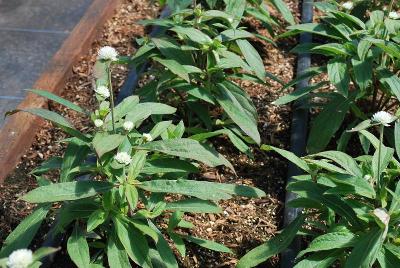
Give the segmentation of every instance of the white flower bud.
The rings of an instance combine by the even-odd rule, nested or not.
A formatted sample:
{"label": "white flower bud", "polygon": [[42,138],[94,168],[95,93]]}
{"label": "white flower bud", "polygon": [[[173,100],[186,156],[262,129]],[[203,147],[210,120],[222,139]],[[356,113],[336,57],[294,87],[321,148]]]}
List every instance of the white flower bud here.
{"label": "white flower bud", "polygon": [[20,249],[12,252],[7,261],[7,267],[12,268],[27,268],[33,261],[33,255],[31,250],[27,249]]}
{"label": "white flower bud", "polygon": [[387,112],[383,111],[380,111],[376,113],[372,116],[372,121],[380,124],[385,126],[389,126],[389,124],[396,120],[396,117]]}
{"label": "white flower bud", "polygon": [[354,5],[352,1],[348,1],[344,3],[343,2],[342,7],[347,10],[351,10],[352,9]]}
{"label": "white flower bud", "polygon": [[369,174],[368,174],[364,176],[364,178],[367,182],[368,181],[372,180],[372,176]]}
{"label": "white flower bud", "polygon": [[117,153],[115,157],[114,157],[117,162],[121,164],[128,165],[130,164],[132,160],[130,155],[128,153],[124,152],[121,152]]}
{"label": "white flower bud", "polygon": [[400,18],[400,14],[398,12],[394,11],[393,11],[389,13],[389,18],[392,19],[396,20]]}
{"label": "white flower bud", "polygon": [[134,128],[134,123],[131,121],[125,121],[123,124],[123,128],[127,131],[129,132],[130,131]]}
{"label": "white flower bud", "polygon": [[150,135],[152,134],[147,133],[143,133],[143,138],[145,142],[149,142],[153,140],[152,136]]}
{"label": "white flower bud", "polygon": [[104,86],[100,86],[96,88],[95,91],[97,94],[104,98],[106,98],[110,97],[110,92],[108,88]]}
{"label": "white flower bud", "polygon": [[116,61],[118,56],[118,52],[112,47],[108,46],[107,46],[100,48],[100,50],[98,52],[98,59],[105,60]]}
{"label": "white flower bud", "polygon": [[99,128],[103,126],[104,122],[100,119],[96,119],[94,122],[95,126]]}

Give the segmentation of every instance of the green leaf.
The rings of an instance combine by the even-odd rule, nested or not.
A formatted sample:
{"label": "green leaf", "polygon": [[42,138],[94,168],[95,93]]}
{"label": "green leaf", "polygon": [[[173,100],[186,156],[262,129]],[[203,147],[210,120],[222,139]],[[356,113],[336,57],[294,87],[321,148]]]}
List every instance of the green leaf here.
{"label": "green leaf", "polygon": [[260,56],[255,48],[251,45],[249,41],[241,39],[237,40],[236,41],[236,42],[240,49],[247,62],[252,69],[260,80],[265,81],[266,73],[262,58]]}
{"label": "green leaf", "polygon": [[395,122],[394,138],[395,136],[395,146],[397,157],[400,158],[400,121],[399,123],[397,119]]}
{"label": "green leaf", "polygon": [[56,183],[45,186],[39,187],[31,191],[24,195],[21,199],[27,202],[34,203],[40,203],[55,202],[69,200],[76,200],[94,196],[99,193],[106,192],[110,190],[115,186],[112,183],[99,181],[80,181],[78,182],[74,182]]}
{"label": "green leaf", "polygon": [[245,268],[254,267],[262,263],[271,257],[278,254],[287,248],[290,244],[296,235],[298,231],[303,224],[305,217],[303,216],[299,216],[291,223],[280,233],[265,243],[255,248],[250,251],[240,259],[236,267],[239,268]]}
{"label": "green leaf", "polygon": [[379,79],[382,84],[387,85],[391,92],[397,99],[398,100],[400,100],[400,78],[396,75],[394,74],[390,71],[386,69],[378,69],[378,73]]}
{"label": "green leaf", "polygon": [[161,159],[156,159],[148,160],[145,165],[141,172],[142,173],[147,174],[170,173],[196,173],[198,172],[198,168],[192,164],[190,162],[173,158],[159,158]]}
{"label": "green leaf", "polygon": [[220,165],[225,165],[233,170],[232,165],[220,154],[210,147],[207,147],[194,140],[190,139],[173,139],[169,140],[166,140],[149,142],[145,144],[141,145],[137,147],[139,149],[153,151],[161,152],[167,154],[185,158],[193,159],[204,163],[210,166],[214,167]]}
{"label": "green leaf", "polygon": [[30,174],[39,175],[40,175],[54,169],[60,169],[63,161],[62,157],[51,157],[43,162],[39,167],[37,167],[30,172]]}
{"label": "green leaf", "polygon": [[95,210],[89,217],[87,221],[87,232],[90,232],[94,230],[100,225],[104,223],[107,218],[107,213],[104,211],[100,209],[99,210]]}
{"label": "green leaf", "polygon": [[152,228],[156,233],[158,238],[156,243],[156,247],[165,267],[170,268],[178,268],[178,264],[176,260],[175,256],[168,243],[158,228],[149,220],[148,219],[148,223],[151,229]]}
{"label": "green leaf", "polygon": [[355,235],[349,232],[340,231],[338,232],[334,232],[321,235],[314,239],[309,245],[306,249],[301,251],[296,258],[299,258],[305,254],[311,252],[315,252],[334,249],[352,247],[355,242]]}
{"label": "green leaf", "polygon": [[231,119],[250,137],[259,145],[261,141],[260,135],[257,128],[257,122],[253,117],[241,104],[232,92],[226,87],[222,84],[220,82],[217,86],[218,93],[216,97],[218,102]]}
{"label": "green leaf", "polygon": [[284,150],[279,148],[267,145],[262,145],[261,148],[262,150],[269,151],[274,151],[282,156],[300,168],[308,173],[311,173],[311,170],[307,163],[302,159],[297,156],[293,153],[289,151]]}
{"label": "green leaf", "polygon": [[302,260],[295,265],[294,268],[327,268],[331,267],[331,266],[335,260],[339,258],[342,253],[343,250],[339,249],[339,250],[328,251],[324,251],[315,253],[308,257]]}
{"label": "green leaf", "polygon": [[347,63],[342,59],[332,59],[328,62],[327,66],[328,74],[330,80],[336,87],[341,94],[345,97],[349,96],[348,95],[350,79],[349,70]]}
{"label": "green leaf", "polygon": [[194,28],[189,28],[178,26],[176,26],[168,30],[170,30],[173,31],[179,34],[185,35],[187,37],[191,40],[197,43],[202,44],[208,44],[212,43],[212,39],[210,37],[199,30]]}
{"label": "green leaf", "polygon": [[110,268],[129,268],[131,267],[128,256],[122,245],[120,245],[119,241],[115,239],[115,236],[116,235],[112,234],[108,236],[107,249],[108,265],[109,263]]}
{"label": "green leaf", "polygon": [[356,84],[357,83],[361,90],[366,90],[368,86],[372,83],[373,65],[373,61],[370,59],[366,59],[362,61],[354,58],[351,61],[353,68],[355,80]]}
{"label": "green leaf", "polygon": [[182,257],[185,257],[186,253],[186,247],[183,240],[180,235],[176,234],[172,232],[169,232],[169,235],[175,246],[179,253]]}
{"label": "green leaf", "polygon": [[[119,121],[121,119],[125,116],[130,112],[131,112],[134,107],[139,103],[139,97],[137,96],[129,96],[126,98],[119,104],[114,108],[114,118],[115,122]],[[105,119],[104,122],[111,126],[111,119],[112,121],[111,113],[109,113]]]}
{"label": "green leaf", "polygon": [[76,224],[71,235],[68,240],[67,245],[67,250],[70,257],[73,262],[80,268],[90,268],[90,260],[89,247],[85,237],[83,233],[80,229],[78,224]]}
{"label": "green leaf", "polygon": [[76,167],[82,164],[90,151],[90,147],[85,143],[75,138],[70,141],[64,154],[60,172],[60,182],[66,182],[71,180],[71,170]]}
{"label": "green leaf", "polygon": [[382,246],[383,241],[384,229],[372,229],[359,240],[355,245],[344,266],[344,268],[355,268],[353,267],[367,268],[372,267],[373,263],[374,264]]}
{"label": "green leaf", "polygon": [[271,3],[276,7],[279,12],[283,17],[289,24],[294,25],[296,24],[294,18],[292,14],[287,6],[284,1],[280,0],[271,0]]}
{"label": "green leaf", "polygon": [[394,254],[389,250],[385,247],[386,248],[382,248],[377,257],[381,268],[387,268],[400,267],[400,258]]}
{"label": "green leaf", "polygon": [[182,65],[178,62],[172,59],[162,59],[157,57],[153,57],[153,59],[161,64],[171,71],[173,73],[185,80],[185,81],[190,82],[189,73],[183,65]]}
{"label": "green leaf", "polygon": [[154,43],[164,56],[169,59],[174,59],[178,62],[183,65],[194,65],[193,61],[191,59],[191,55],[187,51],[183,51],[180,47],[180,46],[176,44],[171,42],[170,40],[158,38],[152,38],[153,43]]}
{"label": "green leaf", "polygon": [[7,237],[4,242],[0,252],[0,258],[4,258],[7,257],[15,250],[23,248],[28,248],[28,247],[36,234],[42,222],[45,218],[51,206],[46,204],[38,207],[32,213],[19,223],[19,224]]}
{"label": "green leaf", "polygon": [[350,156],[342,152],[336,151],[326,151],[316,154],[315,155],[315,156],[319,156],[327,158],[337,163],[338,164],[348,172],[348,174],[361,178],[363,177],[363,173],[362,171],[355,160]]}
{"label": "green leaf", "polygon": [[242,39],[253,38],[254,36],[253,34],[244,30],[234,29],[230,29],[223,31],[215,38],[223,42],[232,41],[238,39]]}
{"label": "green leaf", "polygon": [[[43,258],[49,255],[53,254],[59,250],[61,249],[59,248],[46,247],[42,247],[38,249],[33,253],[33,263],[38,262]],[[29,268],[32,268],[30,265]],[[1,268],[1,264],[0,266]]]}
{"label": "green leaf", "polygon": [[69,108],[79,113],[86,114],[86,115],[89,113],[77,105],[52,93],[48,91],[36,89],[28,89],[27,91],[31,92],[35,94],[46,98],[56,102]]}
{"label": "green leaf", "polygon": [[236,195],[248,197],[260,197],[265,196],[264,192],[256,188],[248,186],[242,185],[230,184],[216,183],[204,181],[180,180],[153,180],[151,181],[146,181],[139,184],[136,186],[138,187],[151,192],[170,193],[186,195],[196,197],[205,200],[219,200],[230,199],[232,195]]}
{"label": "green leaf", "polygon": [[202,247],[215,251],[220,252],[233,254],[233,253],[230,249],[223,245],[209,240],[203,239],[196,237],[188,235],[189,236],[183,236],[184,239],[188,241],[196,244]]}
{"label": "green leaf", "polygon": [[342,39],[342,38],[338,33],[337,31],[327,25],[315,23],[307,23],[303,24],[293,25],[286,28],[289,30],[293,30],[297,33],[298,32],[306,32],[327,37],[334,39]]}
{"label": "green leaf", "polygon": [[129,184],[128,184],[126,185],[125,186],[125,192],[126,198],[131,209],[131,210],[135,210],[136,209],[139,197],[139,195],[136,187],[133,186]]}
{"label": "green leaf", "polygon": [[97,133],[94,138],[93,141],[93,146],[99,158],[100,158],[106,153],[116,149],[124,141],[125,137],[125,136],[118,134],[113,134],[109,135],[105,133]]}
{"label": "green leaf", "polygon": [[185,199],[173,202],[167,203],[166,210],[178,211],[194,213],[220,213],[223,211],[222,210],[218,205],[213,202],[205,200],[193,198],[189,199]]}
{"label": "green leaf", "polygon": [[310,93],[310,92],[320,88],[325,85],[326,85],[326,82],[320,82],[320,83],[305,87],[301,88],[302,89],[294,90],[293,92],[283,96],[272,103],[275,105],[283,105],[298,99]]}
{"label": "green leaf", "polygon": [[311,128],[307,144],[307,148],[310,153],[318,152],[324,149],[337,131],[338,131],[344,120],[345,116],[349,109],[350,105],[350,100],[345,98],[341,96],[338,96],[327,105],[325,106],[323,111],[314,119]]}
{"label": "green leaf", "polygon": [[147,152],[143,151],[137,151],[132,158],[132,160],[129,166],[128,173],[128,182],[132,182],[133,180],[137,178],[137,176],[141,173],[144,166],[146,162]]}
{"label": "green leaf", "polygon": [[137,264],[144,268],[153,268],[149,255],[149,247],[146,238],[135,228],[129,224],[122,220],[118,216],[113,218],[115,226],[116,233],[119,239],[125,250],[131,259]]}
{"label": "green leaf", "polygon": [[90,142],[90,140],[87,136],[83,134],[73,127],[71,123],[66,119],[62,116],[54,112],[45,109],[39,108],[32,108],[30,109],[20,110],[16,110],[6,113],[6,115],[10,115],[21,111],[29,113],[43,118],[54,123],[57,126],[67,133],[82,140],[86,142]]}

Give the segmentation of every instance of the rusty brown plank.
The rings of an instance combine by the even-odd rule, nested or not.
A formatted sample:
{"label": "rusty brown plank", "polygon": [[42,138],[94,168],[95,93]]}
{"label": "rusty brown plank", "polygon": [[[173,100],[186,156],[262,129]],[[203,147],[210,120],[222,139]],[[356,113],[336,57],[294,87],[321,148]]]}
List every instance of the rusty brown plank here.
{"label": "rusty brown plank", "polygon": [[[121,2],[121,0],[94,0],[84,15],[60,48],[53,57],[43,73],[35,83],[33,88],[46,90],[59,95],[64,87],[67,78],[72,74],[72,68],[82,54],[88,50],[95,39],[102,30],[102,26],[114,13],[116,8]],[[28,150],[32,143],[37,131],[43,124],[43,120],[26,113],[19,113],[12,115],[0,131],[0,182],[2,182],[6,177],[16,166],[20,160],[21,156]],[[17,109],[22,109],[30,107],[47,107],[47,100],[29,92]]]}

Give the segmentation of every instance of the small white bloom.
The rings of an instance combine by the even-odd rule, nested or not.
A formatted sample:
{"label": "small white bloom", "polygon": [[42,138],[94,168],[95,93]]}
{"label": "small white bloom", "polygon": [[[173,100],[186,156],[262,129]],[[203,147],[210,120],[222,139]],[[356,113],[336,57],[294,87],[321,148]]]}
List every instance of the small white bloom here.
{"label": "small white bloom", "polygon": [[33,255],[31,250],[27,249],[20,249],[13,252],[12,252],[7,261],[7,267],[12,268],[27,268],[33,261]]}
{"label": "small white bloom", "polygon": [[352,9],[354,5],[352,1],[348,1],[344,3],[343,2],[342,7],[347,10],[351,10]]}
{"label": "small white bloom", "polygon": [[134,123],[131,121],[125,121],[123,124],[123,128],[127,131],[129,132],[130,131],[134,128]]}
{"label": "small white bloom", "polygon": [[118,163],[128,165],[130,164],[132,160],[130,155],[128,153],[124,152],[119,152],[115,157],[115,159]]}
{"label": "small white bloom", "polygon": [[104,123],[103,120],[99,119],[96,119],[94,122],[95,126],[99,128],[102,127]]}
{"label": "small white bloom", "polygon": [[98,58],[102,60],[109,60],[113,61],[117,60],[118,54],[118,53],[114,48],[109,46],[107,46],[100,48],[100,50],[98,52]]}
{"label": "small white bloom", "polygon": [[152,136],[150,135],[152,134],[146,133],[143,134],[143,139],[147,142],[149,142],[153,140]]}
{"label": "small white bloom", "polygon": [[400,18],[400,14],[398,12],[394,11],[393,11],[389,13],[389,18],[392,19],[396,20]]}
{"label": "small white bloom", "polygon": [[396,117],[387,112],[383,111],[380,111],[376,113],[372,116],[372,121],[376,122],[377,123],[381,124],[385,126],[389,126],[389,124],[393,122],[396,118]]}
{"label": "small white bloom", "polygon": [[364,178],[367,182],[368,181],[372,180],[372,176],[369,174],[368,174],[364,176]]}
{"label": "small white bloom", "polygon": [[108,88],[104,86],[100,86],[96,88],[95,91],[95,92],[101,96],[101,97],[106,98],[110,97],[110,92]]}

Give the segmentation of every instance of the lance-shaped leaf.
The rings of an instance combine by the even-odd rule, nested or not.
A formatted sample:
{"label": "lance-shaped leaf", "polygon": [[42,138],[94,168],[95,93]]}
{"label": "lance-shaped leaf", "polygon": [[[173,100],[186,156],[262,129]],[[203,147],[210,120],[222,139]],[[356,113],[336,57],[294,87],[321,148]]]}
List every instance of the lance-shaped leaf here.
{"label": "lance-shaped leaf", "polygon": [[19,249],[23,248],[27,248],[36,234],[42,222],[45,218],[50,208],[50,205],[44,205],[40,206],[21,222],[8,236],[4,242],[0,252],[0,258],[8,257],[13,251]]}
{"label": "lance-shaped leaf", "polygon": [[214,251],[226,253],[233,253],[230,249],[223,245],[219,243],[212,241],[188,235],[189,236],[183,236],[184,239],[191,242],[196,244],[200,246]]}
{"label": "lance-shaped leaf", "polygon": [[108,134],[99,133],[94,137],[93,142],[93,147],[95,148],[97,155],[101,158],[104,154],[113,150],[117,148],[123,142],[126,137],[122,135],[118,134],[106,135]]}
{"label": "lance-shaped leaf", "polygon": [[240,40],[236,40],[236,42],[249,65],[260,80],[264,81],[266,76],[266,73],[264,65],[262,59],[255,48],[251,45],[249,41],[242,39],[238,39]]}
{"label": "lance-shaped leaf", "polygon": [[227,159],[212,148],[208,146],[203,145],[196,141],[191,139],[172,139],[170,140],[164,140],[151,142],[138,146],[137,149],[161,152],[167,154],[185,158],[193,159],[204,163],[210,166],[214,167],[220,165],[224,165],[228,167],[233,170],[232,166]]}
{"label": "lance-shaped leaf", "polygon": [[261,197],[266,195],[263,191],[253,187],[243,185],[216,183],[204,181],[182,180],[153,180],[143,182],[137,185],[137,187],[151,192],[170,193],[180,194],[190,196],[196,197],[205,200],[223,200],[230,199],[234,195],[249,197]]}
{"label": "lance-shaped leaf", "polygon": [[80,181],[78,182],[74,182],[56,183],[45,186],[39,187],[31,191],[24,195],[21,199],[28,202],[33,203],[42,203],[55,202],[69,200],[76,200],[85,198],[93,196],[99,193],[106,192],[110,190],[115,186],[112,183],[99,181]]}
{"label": "lance-shaped leaf", "polygon": [[196,213],[220,213],[223,211],[222,210],[218,205],[213,202],[205,200],[193,198],[189,198],[191,199],[185,199],[173,202],[167,204],[165,209],[167,210],[178,211]]}
{"label": "lance-shaped leaf", "polygon": [[90,260],[89,247],[83,232],[80,228],[78,224],[76,224],[73,230],[72,234],[69,238],[67,243],[67,247],[68,253],[74,263],[79,267],[85,268],[89,268],[90,266]]}

